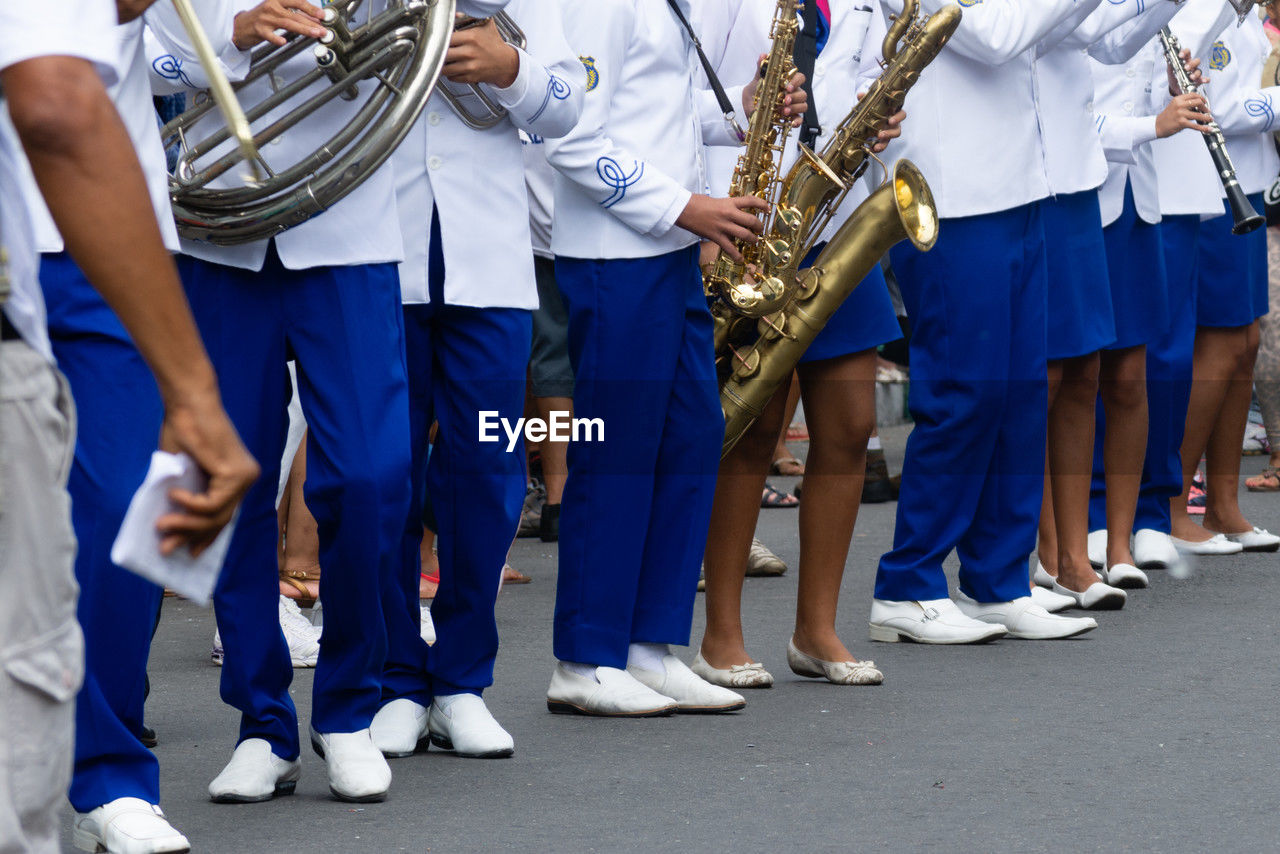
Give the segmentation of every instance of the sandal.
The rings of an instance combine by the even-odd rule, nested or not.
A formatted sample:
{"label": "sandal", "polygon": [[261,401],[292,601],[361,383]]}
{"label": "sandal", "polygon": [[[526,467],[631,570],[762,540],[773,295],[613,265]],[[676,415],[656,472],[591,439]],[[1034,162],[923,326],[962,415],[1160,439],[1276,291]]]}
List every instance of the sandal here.
{"label": "sandal", "polygon": [[1280,492],[1280,468],[1268,465],[1259,475],[1249,478],[1244,482],[1249,492]]}
{"label": "sandal", "polygon": [[288,571],[280,569],[279,578],[281,589],[281,594],[297,603],[298,607],[307,608],[313,607],[319,595],[319,588],[320,578],[305,571],[294,570]]}
{"label": "sandal", "polygon": [[805,472],[805,467],[803,462],[793,456],[789,456],[773,460],[770,469],[770,474],[781,476],[803,476]]}
{"label": "sandal", "polygon": [[513,584],[527,584],[531,582],[532,578],[507,564],[503,566],[502,581],[503,586]]}
{"label": "sandal", "polygon": [[761,508],[793,508],[798,507],[800,500],[790,493],[782,492],[778,490],[766,483],[763,489]]}

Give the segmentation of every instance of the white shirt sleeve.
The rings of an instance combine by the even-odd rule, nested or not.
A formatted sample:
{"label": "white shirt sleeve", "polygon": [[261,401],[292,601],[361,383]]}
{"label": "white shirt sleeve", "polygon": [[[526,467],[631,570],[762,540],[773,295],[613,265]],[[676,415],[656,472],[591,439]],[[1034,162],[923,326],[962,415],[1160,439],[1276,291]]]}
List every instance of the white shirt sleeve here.
{"label": "white shirt sleeve", "polygon": [[[970,59],[993,65],[1003,65],[1034,46],[1064,21],[1076,15],[1087,14],[1097,7],[1101,0],[992,0],[983,1],[964,8],[962,19],[946,47]],[[952,0],[921,0],[921,9],[926,15],[935,13]],[[901,0],[890,0],[884,4],[888,10],[901,11]]]}
{"label": "white shirt sleeve", "polygon": [[1155,116],[1120,116],[1101,114],[1096,119],[1100,139],[1106,158],[1109,162],[1124,163],[1132,165],[1137,163],[1135,152],[1139,147],[1156,139]]}
{"label": "white shirt sleeve", "polygon": [[1280,97],[1280,85],[1253,90],[1235,91],[1227,98],[1221,98],[1211,103],[1211,112],[1224,134],[1230,136],[1269,132],[1277,128],[1277,101]]}
{"label": "white shirt sleeve", "polygon": [[118,82],[115,68],[118,46],[114,33],[117,22],[115,3],[110,0],[38,0],[38,2],[7,2],[0,9],[0,70],[32,58],[51,56],[69,56],[88,60],[94,64],[106,87]]}
{"label": "white shirt sleeve", "polygon": [[[163,94],[203,90],[209,87],[208,78],[191,44],[190,39],[172,3],[161,1],[153,4],[145,14],[146,31],[144,37],[147,60],[151,68],[152,92]],[[239,50],[232,42],[235,15],[245,6],[232,0],[203,0],[194,5],[201,23],[218,57],[222,71],[232,81],[242,80],[249,71],[251,52]]]}
{"label": "white shirt sleeve", "polygon": [[557,138],[569,132],[581,116],[586,82],[586,69],[566,42],[559,3],[539,3],[536,13],[517,21],[526,34],[527,50],[517,50],[520,62],[517,77],[511,86],[504,89],[483,85],[499,103],[507,109],[511,120],[519,129],[543,138]]}

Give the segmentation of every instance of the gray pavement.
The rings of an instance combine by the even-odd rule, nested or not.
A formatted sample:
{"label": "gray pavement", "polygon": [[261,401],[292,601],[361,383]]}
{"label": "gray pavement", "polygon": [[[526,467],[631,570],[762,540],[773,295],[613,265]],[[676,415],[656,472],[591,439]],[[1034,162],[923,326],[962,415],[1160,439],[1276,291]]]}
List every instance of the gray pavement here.
{"label": "gray pavement", "polygon": [[[497,605],[503,640],[490,707],[516,738],[517,754],[510,760],[463,760],[436,751],[392,762],[395,780],[387,803],[357,807],[331,800],[322,763],[306,748],[297,795],[257,806],[218,806],[207,801],[206,787],[232,750],[238,719],[217,697],[219,670],[208,662],[213,615],[186,602],[168,600],[153,651],[148,721],[158,732],[165,811],[201,852],[710,851],[1264,851],[1280,848],[1276,640],[1278,555],[1253,555],[1204,561],[1186,581],[1155,573],[1153,589],[1135,593],[1124,611],[1099,615],[1100,629],[1077,640],[1054,642],[1001,641],[987,646],[955,648],[870,644],[865,629],[876,560],[892,538],[894,504],[864,507],[848,565],[839,624],[854,653],[874,659],[887,675],[882,687],[839,687],[791,676],[784,662],[796,591],[794,570],[784,578],[748,580],[745,609],[749,648],[778,678],[773,690],[748,692],[749,708],[733,716],[614,721],[548,715],[545,709],[555,577],[554,547],[520,539],[512,563],[533,576],[533,584],[503,590]],[[794,566],[797,557],[796,510],[764,510],[759,535]],[[1242,494],[1245,510],[1257,524],[1280,530],[1280,496]],[[312,674],[297,670],[293,695],[305,725]],[[891,457],[899,458],[904,429],[886,435]],[[1246,472],[1261,470],[1263,458],[1246,458]]]}

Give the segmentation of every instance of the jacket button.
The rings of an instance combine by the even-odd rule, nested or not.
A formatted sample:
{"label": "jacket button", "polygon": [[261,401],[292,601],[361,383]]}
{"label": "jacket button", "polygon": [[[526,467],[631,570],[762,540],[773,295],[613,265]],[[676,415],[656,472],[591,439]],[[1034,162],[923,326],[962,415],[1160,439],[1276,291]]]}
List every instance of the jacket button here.
{"label": "jacket button", "polygon": [[428,113],[428,121],[430,125],[435,126],[439,125],[441,120],[440,114],[435,112]]}
{"label": "jacket button", "polygon": [[433,156],[428,159],[428,167],[433,170],[438,170],[442,165],[442,159],[436,156]]}

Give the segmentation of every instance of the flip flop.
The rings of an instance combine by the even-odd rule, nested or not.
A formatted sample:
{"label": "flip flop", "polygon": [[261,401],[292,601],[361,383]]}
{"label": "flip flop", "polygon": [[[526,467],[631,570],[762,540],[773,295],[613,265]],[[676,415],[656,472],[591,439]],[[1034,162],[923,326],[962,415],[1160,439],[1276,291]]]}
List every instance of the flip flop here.
{"label": "flip flop", "polygon": [[1280,492],[1280,468],[1273,466],[1267,466],[1262,472],[1254,477],[1249,478],[1245,481],[1246,487],[1250,492]]}
{"label": "flip flop", "polygon": [[805,472],[805,467],[803,462],[792,456],[774,460],[771,465],[769,473],[780,476],[803,476]]}
{"label": "flip flop", "polygon": [[763,490],[761,508],[784,508],[788,509],[798,507],[800,500],[790,493],[782,492],[778,490],[766,483]]}

